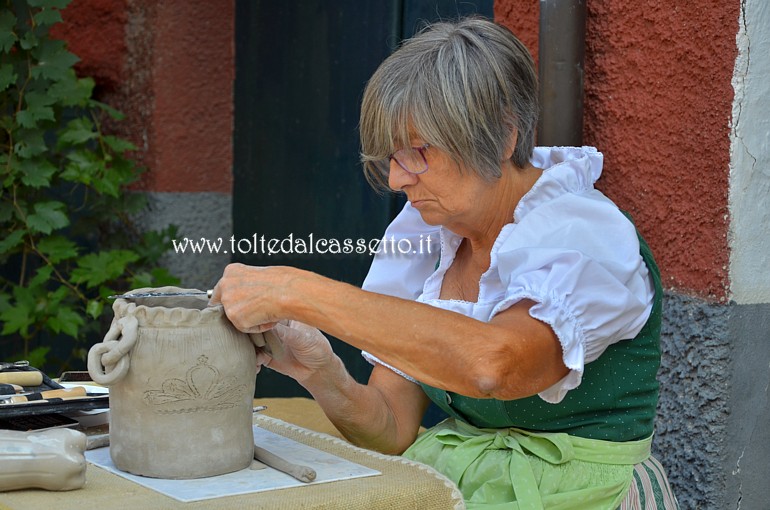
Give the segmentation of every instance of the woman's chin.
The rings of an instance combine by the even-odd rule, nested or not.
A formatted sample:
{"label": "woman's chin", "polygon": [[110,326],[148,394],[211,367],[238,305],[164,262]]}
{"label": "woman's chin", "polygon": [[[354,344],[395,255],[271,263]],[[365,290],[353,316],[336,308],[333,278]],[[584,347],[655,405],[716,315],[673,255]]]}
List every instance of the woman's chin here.
{"label": "woman's chin", "polygon": [[439,215],[433,214],[429,212],[418,209],[421,217],[424,223],[431,226],[439,226],[443,225],[443,222]]}

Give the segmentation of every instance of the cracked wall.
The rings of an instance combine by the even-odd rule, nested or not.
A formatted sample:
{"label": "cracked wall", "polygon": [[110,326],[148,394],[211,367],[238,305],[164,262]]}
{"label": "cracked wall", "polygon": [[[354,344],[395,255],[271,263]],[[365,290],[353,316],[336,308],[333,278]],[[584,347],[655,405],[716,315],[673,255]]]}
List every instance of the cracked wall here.
{"label": "cracked wall", "polygon": [[770,269],[768,265],[770,249],[770,207],[767,202],[770,197],[770,104],[767,100],[770,95],[770,81],[766,80],[770,72],[770,29],[770,6],[766,0],[745,0],[743,8],[737,42],[739,52],[734,71],[733,85],[735,93],[731,139],[731,166],[729,204],[731,219],[731,252],[730,265],[731,297],[735,302],[745,304],[770,303]]}
{"label": "cracked wall", "polygon": [[750,509],[768,508],[770,468],[770,404],[767,399],[770,380],[770,207],[770,86],[767,79],[770,71],[770,4],[765,0],[744,0],[741,4],[741,15],[736,41],[738,50],[732,83],[735,90],[731,131],[731,154],[729,199],[730,223],[730,287],[732,303],[729,326],[732,355],[730,393],[728,399],[730,410],[726,428],[723,472],[727,478],[723,508]]}
{"label": "cracked wall", "polygon": [[718,441],[724,441],[727,446],[723,460],[726,485],[724,496],[724,505],[714,508],[757,509],[770,508],[770,460],[770,404],[768,400],[768,390],[770,386],[770,305],[765,304],[736,305],[732,308],[728,322],[732,359],[729,372],[732,377],[728,399],[730,409],[725,436]]}

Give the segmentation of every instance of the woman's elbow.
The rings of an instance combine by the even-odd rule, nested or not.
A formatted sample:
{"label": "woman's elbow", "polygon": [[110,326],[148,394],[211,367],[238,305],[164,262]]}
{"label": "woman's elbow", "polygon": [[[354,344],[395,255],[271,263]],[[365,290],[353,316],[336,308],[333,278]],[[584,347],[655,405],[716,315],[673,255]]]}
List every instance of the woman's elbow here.
{"label": "woman's elbow", "polygon": [[[492,398],[500,400],[513,400],[533,396],[545,390],[560,380],[567,373],[562,373],[562,370],[543,370],[529,371],[521,367],[514,367],[509,363],[504,363],[491,357],[488,362],[479,367],[471,373],[470,383],[475,394],[470,396],[478,398]],[[563,366],[564,371],[569,371]]]}
{"label": "woman's elbow", "polygon": [[476,369],[469,372],[469,382],[471,387],[472,397],[481,398],[494,398],[504,400],[510,400],[516,398],[520,398],[519,392],[515,391],[516,384],[511,382],[511,370],[508,368],[490,360],[489,362],[481,363]]}

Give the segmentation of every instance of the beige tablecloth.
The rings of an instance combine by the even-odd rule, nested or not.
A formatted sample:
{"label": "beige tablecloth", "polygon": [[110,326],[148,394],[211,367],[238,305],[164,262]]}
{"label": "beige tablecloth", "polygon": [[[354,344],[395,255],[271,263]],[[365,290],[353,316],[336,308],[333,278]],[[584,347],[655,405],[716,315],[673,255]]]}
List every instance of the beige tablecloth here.
{"label": "beige tablecloth", "polygon": [[464,505],[460,494],[451,482],[431,468],[396,456],[388,456],[355,447],[339,438],[339,434],[311,399],[256,399],[255,404],[268,406],[267,411],[255,416],[255,423],[270,431],[379,471],[383,475],[300,487],[186,503],[175,500],[90,464],[87,469],[86,486],[82,489],[66,492],[52,492],[41,490],[25,490],[0,493],[0,510],[90,510],[183,509],[188,510],[211,509],[221,510],[264,509],[276,510],[319,509],[381,509],[386,510],[405,509],[426,510],[463,509]]}

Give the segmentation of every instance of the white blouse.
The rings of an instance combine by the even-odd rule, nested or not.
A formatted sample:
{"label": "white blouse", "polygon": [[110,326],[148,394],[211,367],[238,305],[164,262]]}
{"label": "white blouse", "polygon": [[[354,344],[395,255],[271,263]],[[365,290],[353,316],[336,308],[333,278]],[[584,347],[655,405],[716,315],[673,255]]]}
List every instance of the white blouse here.
{"label": "white blouse", "polygon": [[[551,325],[562,346],[564,363],[571,370],[563,379],[538,395],[549,403],[559,403],[568,391],[580,385],[585,364],[597,359],[610,344],[635,337],[647,321],[652,308],[654,289],[647,268],[640,255],[640,247],[634,226],[607,197],[593,187],[602,172],[603,155],[592,147],[539,147],[534,150],[532,163],[545,171],[516,207],[512,222],[503,227],[492,248],[490,268],[480,277],[478,302],[439,299],[443,277],[453,261],[462,238],[445,228],[427,225],[408,202],[383,235],[387,245],[394,247],[401,239],[401,247],[411,246],[414,253],[378,252],[362,287],[365,290],[413,300],[462,314],[485,322],[522,299],[533,300],[530,316]],[[366,360],[384,365],[413,381],[411,377],[364,351]]]}

